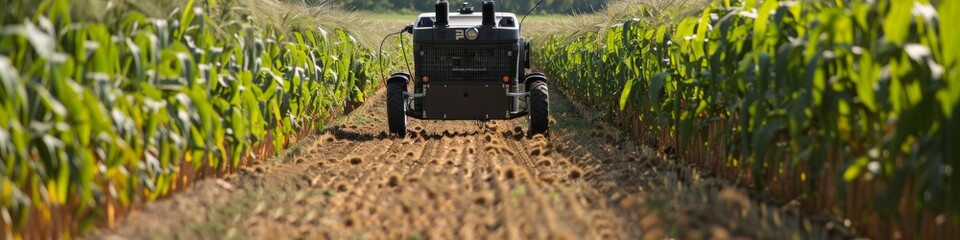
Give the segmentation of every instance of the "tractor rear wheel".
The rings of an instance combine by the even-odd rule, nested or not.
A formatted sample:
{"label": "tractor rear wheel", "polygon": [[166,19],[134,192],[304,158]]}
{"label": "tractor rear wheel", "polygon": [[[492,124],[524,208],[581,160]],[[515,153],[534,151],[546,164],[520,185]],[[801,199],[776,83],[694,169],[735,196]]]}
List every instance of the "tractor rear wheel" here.
{"label": "tractor rear wheel", "polygon": [[405,89],[405,84],[401,82],[392,82],[387,84],[387,110],[389,130],[390,133],[396,134],[400,137],[405,137],[407,130],[407,120],[405,104],[403,93]]}
{"label": "tractor rear wheel", "polygon": [[549,128],[549,103],[548,86],[545,80],[540,79],[536,79],[529,84],[530,88],[529,103],[529,118],[530,120],[529,131],[531,135],[545,133]]}

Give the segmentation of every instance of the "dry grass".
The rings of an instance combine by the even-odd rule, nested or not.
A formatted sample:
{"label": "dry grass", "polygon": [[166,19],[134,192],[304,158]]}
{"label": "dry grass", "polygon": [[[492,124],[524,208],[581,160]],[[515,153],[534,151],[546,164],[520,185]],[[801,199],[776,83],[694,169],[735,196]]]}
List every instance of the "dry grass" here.
{"label": "dry grass", "polygon": [[[301,0],[215,0],[216,7],[210,9],[210,0],[195,0],[195,7],[199,7],[207,12],[216,25],[225,25],[237,20],[249,20],[260,28],[283,33],[299,29],[313,29],[322,28],[328,31],[339,28],[345,29],[365,46],[376,46],[381,38],[387,34],[398,31],[403,28],[403,24],[395,21],[386,21],[356,12],[342,9],[339,5],[331,4],[309,4]],[[172,19],[182,11],[188,0],[70,0],[76,6],[90,6],[81,8],[75,8],[72,14],[76,20],[106,23],[111,23],[121,19],[130,12],[135,11],[152,18]],[[39,5],[41,1],[36,1],[35,5]]]}
{"label": "dry grass", "polygon": [[548,21],[531,21],[524,30],[526,35],[531,36],[536,40],[552,34],[562,34],[573,35],[591,32],[597,32],[612,25],[620,23],[629,19],[637,19],[657,24],[674,22],[689,16],[700,14],[696,10],[708,5],[711,1],[705,0],[615,0],[608,3],[603,10],[589,14],[577,14],[566,17],[552,19]]}

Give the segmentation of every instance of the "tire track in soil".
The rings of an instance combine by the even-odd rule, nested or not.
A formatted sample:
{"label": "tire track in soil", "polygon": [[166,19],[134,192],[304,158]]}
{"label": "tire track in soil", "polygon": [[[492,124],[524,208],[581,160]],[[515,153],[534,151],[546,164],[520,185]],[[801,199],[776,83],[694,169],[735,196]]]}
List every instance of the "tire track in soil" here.
{"label": "tire track in soil", "polygon": [[286,157],[255,166],[222,180],[202,181],[192,188],[167,200],[151,203],[133,214],[117,229],[99,229],[85,237],[95,239],[111,238],[316,239],[368,238],[377,239],[418,238],[445,239],[653,239],[674,238],[689,239],[746,237],[756,239],[827,238],[830,231],[791,208],[755,201],[747,194],[650,149],[636,146],[620,132],[586,117],[590,114],[555,91],[551,98],[552,128],[550,135],[526,136],[526,119],[488,122],[483,127],[467,122],[409,121],[411,134],[402,139],[386,135],[385,102],[382,91],[370,102],[317,135],[304,141]]}

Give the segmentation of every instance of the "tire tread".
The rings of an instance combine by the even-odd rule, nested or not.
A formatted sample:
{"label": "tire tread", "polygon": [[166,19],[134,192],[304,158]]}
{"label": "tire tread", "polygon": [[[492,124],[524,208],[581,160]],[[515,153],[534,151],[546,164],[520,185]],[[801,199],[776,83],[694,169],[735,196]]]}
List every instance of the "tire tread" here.
{"label": "tire tread", "polygon": [[392,82],[387,84],[387,107],[389,131],[392,134],[396,134],[401,137],[405,137],[407,129],[406,124],[406,117],[403,100],[404,83],[398,82]]}
{"label": "tire tread", "polygon": [[530,134],[541,134],[546,132],[549,128],[549,96],[547,83],[542,80],[538,79],[531,83],[530,84],[530,127]]}

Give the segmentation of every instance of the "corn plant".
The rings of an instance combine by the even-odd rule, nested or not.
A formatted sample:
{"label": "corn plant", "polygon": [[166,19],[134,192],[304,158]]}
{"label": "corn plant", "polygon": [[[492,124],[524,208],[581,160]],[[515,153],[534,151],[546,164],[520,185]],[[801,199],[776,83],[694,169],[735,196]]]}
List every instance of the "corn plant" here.
{"label": "corn plant", "polygon": [[[959,178],[952,172],[960,163],[960,120],[956,113],[960,106],[960,83],[957,57],[960,40],[950,27],[959,24],[960,2],[946,1],[936,7],[927,1],[834,1],[828,2],[743,0],[739,1],[716,1],[696,16],[661,25],[649,20],[630,20],[593,33],[569,35],[557,34],[541,42],[539,61],[571,94],[641,136],[669,135],[669,140],[647,137],[643,139],[661,148],[676,148],[681,156],[755,189],[770,192],[785,200],[800,199],[813,209],[827,214],[839,214],[864,221],[874,215],[899,223],[907,234],[918,234],[921,225],[933,223],[933,216],[948,214],[955,225],[960,214]],[[873,226],[876,236],[887,236],[882,227]]]}
{"label": "corn plant", "polygon": [[[379,84],[377,54],[360,44],[344,29],[296,29],[290,32],[261,27],[249,20],[218,22],[206,13],[216,7],[216,1],[187,2],[183,9],[169,19],[153,19],[134,11],[112,23],[72,22],[68,0],[47,0],[38,5],[36,14],[19,23],[4,23],[0,35],[0,154],[3,161],[0,170],[0,238],[62,238],[99,224],[113,225],[116,213],[136,202],[155,200],[182,188],[188,179],[233,171],[246,162],[263,159],[273,153],[255,150],[269,146],[279,152],[305,130],[322,128],[332,109],[343,106],[347,101],[362,102]],[[385,64],[394,65],[395,61],[388,59]]]}

